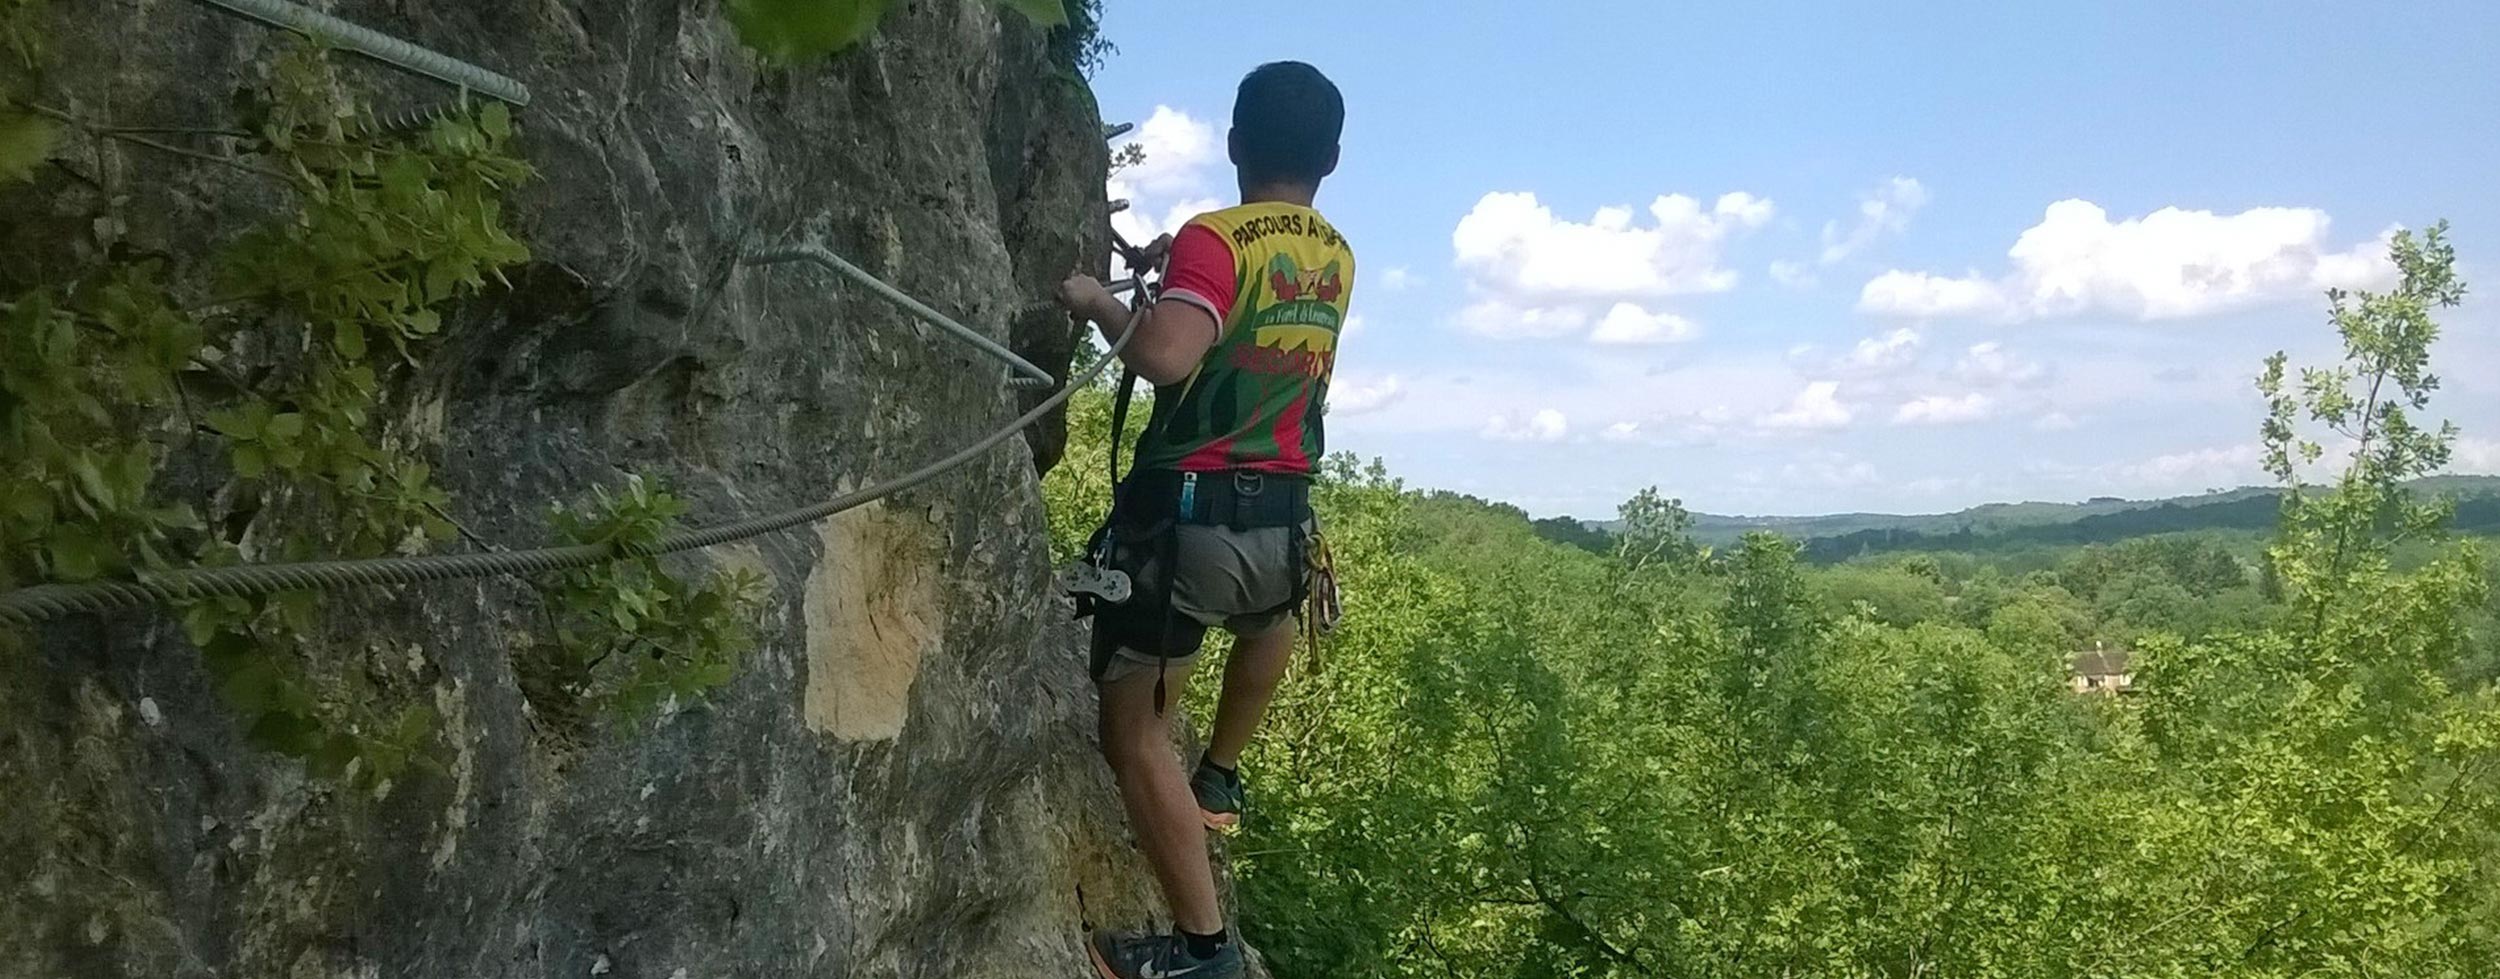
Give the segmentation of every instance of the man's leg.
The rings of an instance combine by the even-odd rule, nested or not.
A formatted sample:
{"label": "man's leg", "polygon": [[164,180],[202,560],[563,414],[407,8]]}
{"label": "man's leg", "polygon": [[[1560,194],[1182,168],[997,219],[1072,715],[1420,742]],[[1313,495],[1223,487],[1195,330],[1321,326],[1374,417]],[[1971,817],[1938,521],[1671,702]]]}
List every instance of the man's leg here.
{"label": "man's leg", "polygon": [[[1145,669],[1100,684],[1100,738],[1104,755],[1112,768],[1134,832],[1160,883],[1177,927],[1186,932],[1211,936],[1224,927],[1206,847],[1206,829],[1171,739],[1168,713],[1159,717],[1156,711],[1157,670]],[[1176,709],[1186,684],[1189,667],[1185,664],[1172,666],[1165,676],[1166,704]]]}
{"label": "man's leg", "polygon": [[1240,755],[1255,733],[1274,694],[1286,672],[1297,633],[1296,618],[1288,615],[1269,629],[1253,634],[1236,637],[1226,668],[1206,758],[1226,770],[1237,769]]}

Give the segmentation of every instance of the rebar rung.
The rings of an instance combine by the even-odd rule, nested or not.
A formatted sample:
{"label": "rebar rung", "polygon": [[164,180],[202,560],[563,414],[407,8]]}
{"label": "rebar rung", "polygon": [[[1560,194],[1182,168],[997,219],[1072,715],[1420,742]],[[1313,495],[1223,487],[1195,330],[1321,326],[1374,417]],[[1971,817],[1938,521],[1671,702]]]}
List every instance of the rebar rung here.
{"label": "rebar rung", "polygon": [[753,266],[799,261],[809,262],[848,277],[921,319],[950,333],[1004,364],[1033,383],[1043,385],[1057,384],[1057,379],[990,338],[941,313],[819,245],[801,244],[777,248],[750,251],[742,258],[742,264]]}
{"label": "rebar rung", "polygon": [[531,100],[527,87],[515,79],[392,36],[286,0],[196,0],[201,3],[281,29],[294,30],[398,68],[493,97],[517,107],[526,107]]}

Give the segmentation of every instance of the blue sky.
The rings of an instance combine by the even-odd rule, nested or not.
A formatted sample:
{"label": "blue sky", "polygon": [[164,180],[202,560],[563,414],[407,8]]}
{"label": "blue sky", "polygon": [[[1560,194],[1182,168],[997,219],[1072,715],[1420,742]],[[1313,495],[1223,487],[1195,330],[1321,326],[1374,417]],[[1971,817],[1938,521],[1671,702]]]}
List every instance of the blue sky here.
{"label": "blue sky", "polygon": [[[2449,218],[2469,283],[2500,287],[2500,3],[2407,4],[2401,17],[2330,3],[1789,5],[1371,3],[1314,8],[1112,3],[1103,30],[1120,48],[1094,80],[1106,119],[1140,122],[1148,163],[1114,177],[1113,194],[1136,202],[1123,230],[1144,235],[1233,199],[1221,141],[1234,84],[1256,63],[1288,57],[1315,63],[1338,82],[1350,107],[1343,164],[1318,201],[1361,261],[1329,419],[1330,447],[1384,458],[1409,481],[1592,518],[1649,484],[1709,512],[1937,511],[1997,500],[2169,495],[2263,481],[2254,444],[2260,406],[2248,383],[2267,352],[2323,363],[2335,353],[2321,290],[2387,282],[2381,234]],[[2457,469],[2500,473],[2500,304],[2480,298],[2448,316],[2436,410],[2465,426]]]}

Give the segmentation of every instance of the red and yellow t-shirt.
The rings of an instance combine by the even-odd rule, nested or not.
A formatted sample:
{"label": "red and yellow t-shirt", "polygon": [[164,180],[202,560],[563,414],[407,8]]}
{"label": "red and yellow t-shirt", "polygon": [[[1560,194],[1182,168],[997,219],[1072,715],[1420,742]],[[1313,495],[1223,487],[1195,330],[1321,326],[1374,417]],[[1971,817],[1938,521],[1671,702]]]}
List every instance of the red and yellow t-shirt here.
{"label": "red and yellow t-shirt", "polygon": [[1135,468],[1201,472],[1237,470],[1306,475],[1325,451],[1321,413],[1334,364],[1337,336],[1347,317],[1355,260],[1346,242],[1315,209],[1287,203],[1256,203],[1206,213],[1191,220],[1174,239],[1161,299],[1199,305],[1219,322],[1219,336],[1193,375],[1177,386],[1158,389],[1149,440],[1138,446]]}

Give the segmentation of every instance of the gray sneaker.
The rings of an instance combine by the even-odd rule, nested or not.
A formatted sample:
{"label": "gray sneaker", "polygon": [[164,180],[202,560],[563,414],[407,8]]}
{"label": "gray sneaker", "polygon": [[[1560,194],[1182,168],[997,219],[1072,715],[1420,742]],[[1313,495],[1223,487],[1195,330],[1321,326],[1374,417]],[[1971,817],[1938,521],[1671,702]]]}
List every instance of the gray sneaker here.
{"label": "gray sneaker", "polygon": [[1097,933],[1087,945],[1093,962],[1102,979],[1237,979],[1245,974],[1244,960],[1237,940],[1227,941],[1210,959],[1197,959],[1189,953],[1186,941],[1178,935],[1132,935]]}
{"label": "gray sneaker", "polygon": [[1207,828],[1228,833],[1238,828],[1246,802],[1246,790],[1238,772],[1229,775],[1203,758],[1191,778],[1191,787]]}

